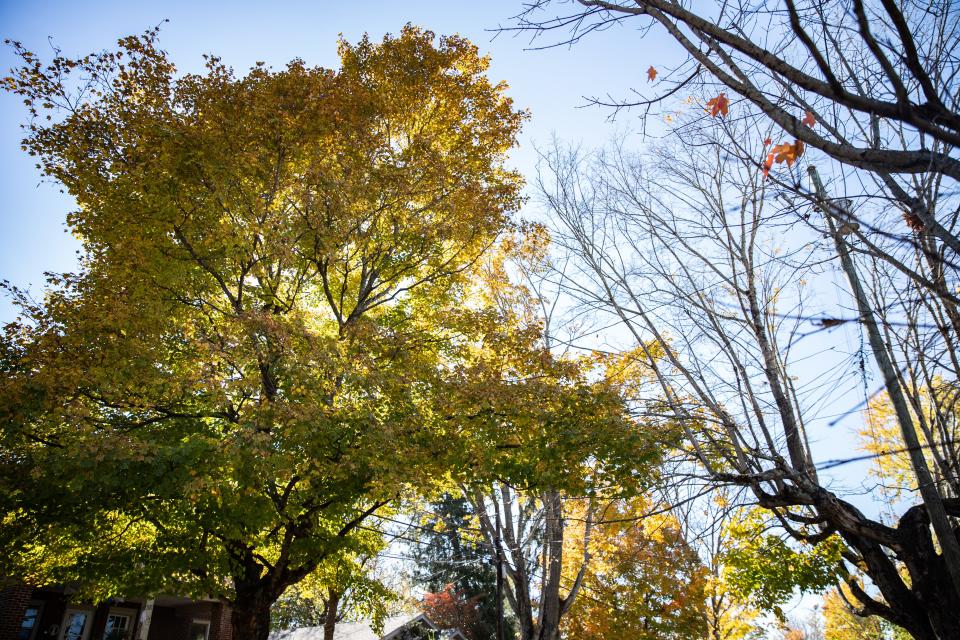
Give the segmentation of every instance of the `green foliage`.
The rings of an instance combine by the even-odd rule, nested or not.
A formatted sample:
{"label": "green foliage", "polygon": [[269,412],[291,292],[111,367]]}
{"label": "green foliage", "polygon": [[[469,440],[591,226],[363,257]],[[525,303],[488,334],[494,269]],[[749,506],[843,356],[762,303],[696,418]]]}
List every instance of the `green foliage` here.
{"label": "green foliage", "polygon": [[257,65],[242,77],[213,57],[202,74],[178,75],[152,33],[120,40],[119,49],[74,59],[58,56],[49,64],[15,44],[24,64],[5,82],[32,112],[24,144],[48,178],[61,184],[78,202],[67,223],[85,246],[81,272],[52,277],[42,306],[14,290],[23,319],[5,327],[0,348],[0,574],[21,576],[34,584],[73,583],[89,598],[167,591],[267,604],[330,557],[363,553],[370,545],[358,523],[413,488],[427,487],[451,465],[448,425],[435,407],[449,362],[457,358],[453,336],[476,334],[480,314],[463,310],[472,267],[506,228],[519,201],[520,178],[502,164],[524,118],[486,74],[488,63],[467,40],[407,27],[396,37],[340,45],[341,70],[313,69],[297,59],[279,71]]}
{"label": "green foliage", "polygon": [[156,31],[119,41],[119,50],[72,59],[58,55],[48,64],[16,44],[22,63],[5,85],[24,99],[32,116],[24,143],[47,178],[61,184],[78,202],[67,223],[85,246],[80,273],[53,276],[43,305],[12,289],[23,318],[5,327],[0,347],[0,574],[18,575],[35,584],[72,583],[82,598],[166,592],[227,598],[234,606],[237,637],[264,637],[268,605],[305,579],[279,608],[289,620],[311,612],[298,607],[318,596],[312,586],[353,589],[355,605],[377,614],[382,591],[352,561],[375,551],[381,537],[360,524],[410,494],[432,492],[440,481],[505,479],[525,487],[549,486],[583,493],[600,476],[636,489],[661,451],[627,415],[622,381],[588,358],[555,357],[543,344],[543,326],[528,313],[535,300],[509,284],[492,252],[537,255],[548,239],[534,227],[520,230],[526,241],[513,241],[511,215],[520,203],[521,179],[503,165],[525,116],[486,75],[488,63],[468,41],[407,27],[397,37],[340,44],[341,69],[312,68],[297,59],[279,71],[258,64],[242,77],[213,56],[202,74],[179,75],[156,43]]}
{"label": "green foliage", "polygon": [[748,598],[760,608],[772,611],[782,618],[780,606],[798,590],[802,593],[817,593],[835,585],[840,575],[843,544],[839,537],[832,536],[816,545],[806,545],[799,550],[771,530],[769,519],[760,508],[744,512],[730,526],[731,545],[724,555],[725,568],[724,579],[732,591],[741,597]]}
{"label": "green foliage", "polygon": [[[396,600],[397,596],[370,572],[369,560],[348,556],[341,556],[327,559],[312,573],[295,585],[291,585],[274,604],[271,610],[271,624],[274,629],[292,629],[302,627],[323,626],[326,621],[329,608],[336,608],[336,620],[371,620],[374,628],[381,628],[388,613],[388,606]],[[382,543],[382,538],[377,535],[377,541]]]}

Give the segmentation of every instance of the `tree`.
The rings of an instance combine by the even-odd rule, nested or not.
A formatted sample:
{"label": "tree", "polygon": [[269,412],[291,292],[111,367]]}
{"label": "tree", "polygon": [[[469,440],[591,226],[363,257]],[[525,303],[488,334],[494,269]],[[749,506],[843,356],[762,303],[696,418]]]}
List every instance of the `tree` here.
{"label": "tree", "polygon": [[53,275],[43,305],[15,291],[22,318],[5,326],[0,358],[2,430],[0,572],[35,583],[72,583],[93,598],[168,590],[225,598],[233,607],[234,638],[266,639],[272,603],[334,554],[360,551],[360,525],[411,487],[427,484],[450,465],[448,419],[430,408],[458,336],[471,334],[475,314],[462,305],[469,269],[504,230],[519,201],[519,177],[502,166],[524,117],[485,75],[488,63],[465,38],[445,38],[408,26],[396,37],[340,44],[341,69],[310,68],[297,59],[278,72],[257,64],[242,78],[213,56],[202,74],[180,75],[156,44],[157,30],[120,40],[119,49],[74,59],[58,54],[47,64],[15,42],[23,63],[4,83],[23,98],[31,115],[24,143],[46,177],[62,185],[78,202],[67,223],[83,242],[82,268],[78,274]]}
{"label": "tree", "polygon": [[[803,337],[849,323],[863,328],[867,339],[859,367],[834,362],[820,354],[821,374],[808,381],[808,389],[838,388],[846,380],[868,380],[868,357],[874,357],[886,390],[899,389],[901,400],[915,405],[938,374],[956,380],[955,339],[946,302],[882,259],[850,228],[839,227],[833,200],[819,200],[817,209],[766,179],[753,160],[766,145],[749,137],[750,123],[727,122],[721,127],[689,127],[683,140],[672,140],[646,154],[633,154],[620,144],[593,154],[559,147],[547,153],[539,182],[542,203],[553,219],[553,236],[566,268],[558,273],[577,310],[588,309],[598,314],[597,324],[617,324],[621,351],[643,355],[643,345],[658,344],[661,352],[646,355],[655,385],[634,412],[684,430],[693,477],[704,476],[716,486],[736,485],[749,488],[759,505],[772,512],[780,527],[796,539],[817,545],[840,536],[844,561],[840,575],[853,578],[859,568],[880,592],[874,598],[851,579],[846,585],[868,611],[908,630],[917,638],[948,638],[957,634],[956,619],[941,613],[960,604],[952,584],[949,558],[938,546],[943,534],[931,532],[932,510],[940,503],[950,518],[960,516],[960,503],[946,491],[938,498],[906,506],[895,523],[869,517],[826,485],[811,457],[808,430],[819,409],[798,388],[796,362],[812,343]],[[816,310],[810,282],[833,276],[822,265],[833,264],[850,285],[854,319]],[[897,419],[903,449],[911,454],[911,471],[921,489],[936,486],[925,482],[915,458],[922,448],[907,438],[911,428],[898,410]],[[954,478],[958,461],[947,449],[936,461],[943,478]]]}
{"label": "tree", "polygon": [[[726,562],[729,553],[738,548],[741,541],[734,536],[731,525],[741,514],[744,505],[738,505],[736,492],[722,489],[713,493],[708,500],[692,501],[690,512],[701,510],[703,523],[695,528],[691,526],[693,518],[692,513],[679,512],[678,520],[685,525],[685,539],[695,541],[694,545],[703,560],[706,570],[706,615],[709,640],[758,640],[765,635],[758,623],[761,613],[747,598],[740,596],[728,581],[729,573]],[[672,499],[667,504],[676,504],[680,500]],[[672,513],[678,513],[678,508],[673,508]]]}
{"label": "tree", "polygon": [[[960,434],[958,428],[956,409],[957,393],[956,385],[936,378],[928,385],[918,385],[915,393],[911,395],[911,412],[916,423],[922,426],[921,437],[924,457],[935,473],[934,480],[943,494],[960,495],[956,474],[945,468],[943,461],[960,460]],[[916,480],[908,452],[904,448],[896,415],[888,394],[882,392],[869,400],[865,413],[865,424],[859,433],[864,451],[876,456],[874,473],[881,482],[881,489],[892,503],[917,490]]]}
{"label": "tree", "polygon": [[[955,284],[960,246],[950,185],[960,179],[960,165],[954,151],[960,127],[956,59],[951,53],[960,34],[960,22],[949,4],[932,8],[920,2],[841,3],[827,0],[787,1],[778,12],[751,5],[718,4],[712,8],[691,9],[673,0],[626,2],[580,0],[581,10],[557,16],[539,13],[552,2],[534,2],[520,15],[518,29],[539,31],[571,27],[570,42],[624,20],[640,21],[642,33],[661,28],[678,47],[683,62],[661,75],[652,65],[648,80],[660,79],[651,97],[617,103],[616,107],[664,107],[677,93],[707,93],[701,100],[711,118],[726,117],[732,104],[726,90],[739,98],[737,120],[753,124],[742,135],[763,140],[763,130],[773,124],[759,153],[731,137],[729,151],[751,156],[766,178],[775,162],[796,168],[777,182],[823,210],[835,231],[836,255],[850,281],[857,315],[865,327],[873,356],[897,415],[897,424],[935,534],[955,599],[960,599],[960,543],[955,540],[952,511],[932,481],[937,472],[955,477],[950,461],[933,471],[921,452],[923,427],[910,418],[910,382],[902,379],[885,330],[890,327],[877,319],[888,307],[862,294],[856,263],[848,254],[865,254],[895,270],[922,301],[923,325],[935,323],[938,342],[955,346],[960,327]],[[876,207],[853,207],[829,197],[817,181],[803,189],[797,161],[808,148],[841,165],[834,174],[841,187],[853,186],[853,195]],[[908,361],[919,353],[913,342]],[[948,365],[956,376],[955,360]]]}
{"label": "tree", "polygon": [[854,614],[848,603],[848,598],[839,588],[826,593],[823,600],[824,628],[824,635],[829,640],[883,640],[886,636],[880,619],[875,617],[860,617]]}
{"label": "tree", "polygon": [[473,640],[483,637],[475,635],[480,613],[478,603],[479,597],[467,597],[464,591],[455,589],[454,585],[451,583],[444,586],[442,590],[432,593],[425,593],[423,601],[423,609],[428,618],[441,629],[454,629],[459,630]]}
{"label": "tree", "polygon": [[[271,608],[271,623],[273,629],[278,630],[320,626],[324,628],[324,640],[332,640],[338,623],[345,619],[358,619],[371,620],[374,627],[381,626],[388,612],[388,605],[397,598],[376,576],[373,564],[375,557],[369,555],[361,558],[349,557],[329,557],[312,573],[299,582],[289,587]],[[382,537],[374,531],[365,531],[372,545],[376,548],[382,544]]]}
{"label": "tree", "polygon": [[[707,631],[706,594],[706,570],[695,550],[685,541],[680,523],[669,513],[649,515],[655,508],[645,498],[635,498],[605,504],[593,526],[593,532],[589,539],[590,557],[583,580],[582,592],[563,621],[565,634],[572,638],[643,640],[704,637]],[[573,547],[566,556],[576,558],[581,555],[582,536],[571,536],[568,543]]]}
{"label": "tree", "polygon": [[736,595],[752,600],[759,609],[774,612],[780,620],[786,619],[780,607],[796,593],[815,593],[822,592],[834,585],[842,572],[841,562],[842,542],[837,536],[815,545],[806,544],[801,550],[793,547],[787,534],[778,535],[776,523],[761,510],[754,510],[739,513],[729,524],[731,538],[734,542],[725,554],[725,581]]}
{"label": "tree", "polygon": [[[465,498],[446,493],[437,500],[430,503],[420,519],[413,554],[416,561],[414,578],[422,587],[435,594],[443,593],[448,584],[477,611],[468,627],[460,626],[464,633],[475,640],[488,640],[495,637],[497,620],[496,592],[496,575],[493,555],[477,529],[476,516]],[[438,621],[428,610],[428,615],[434,622]]]}
{"label": "tree", "polygon": [[[506,577],[504,590],[523,640],[558,640],[561,621],[578,596],[587,564],[593,507],[586,508],[587,524],[574,535],[584,536],[583,556],[573,559],[564,554],[571,500],[636,494],[653,479],[665,435],[657,439],[627,411],[628,387],[646,373],[641,366],[611,366],[605,357],[553,351],[549,296],[539,288],[539,277],[548,274],[544,263],[550,239],[541,227],[533,226],[526,235],[507,239],[502,251],[491,254],[480,282],[491,307],[498,310],[497,319],[461,366],[449,376],[450,415],[468,416],[479,452],[471,466],[453,475],[478,518],[480,532]],[[572,582],[564,578],[572,562],[577,565]]]}
{"label": "tree", "polygon": [[[669,251],[672,265],[689,258],[697,268],[660,271],[665,280],[678,275],[694,286],[734,287],[734,315],[712,308],[714,295],[689,287],[675,301],[707,311],[691,310],[691,315],[712,324],[713,331],[699,334],[728,354],[741,350],[743,335],[724,323],[741,322],[761,359],[758,366],[730,357],[728,373],[754,398],[757,383],[769,386],[760,404],[742,407],[756,425],[728,419],[737,400],[723,406],[703,374],[718,371],[709,359],[674,363],[737,451],[733,476],[716,475],[714,462],[701,454],[701,462],[716,482],[734,481],[757,488],[783,459],[790,470],[786,489],[776,480],[757,495],[764,506],[816,510],[814,529],[797,537],[826,535],[835,527],[857,553],[882,593],[880,601],[858,592],[870,611],[910,630],[916,637],[945,638],[960,635],[958,628],[938,612],[960,606],[960,543],[957,539],[957,456],[936,443],[937,423],[923,422],[921,396],[934,390],[939,376],[951,386],[958,377],[957,220],[956,182],[960,176],[956,147],[960,117],[956,50],[960,21],[951,3],[795,1],[774,4],[710,3],[693,7],[674,0],[579,0],[572,9],[552,10],[562,3],[546,0],[525,5],[514,28],[538,33],[567,30],[560,40],[569,44],[614,25],[631,24],[641,36],[657,31],[676,47],[680,63],[645,61],[647,86],[635,100],[607,102],[616,109],[640,108],[646,127],[652,115],[663,116],[674,139],[673,157],[685,165],[685,154],[704,159],[696,145],[716,146],[709,162],[693,166],[705,179],[688,179],[694,191],[685,194],[632,188],[613,198],[612,210],[626,201],[619,230],[677,222],[678,215],[632,215],[636,209],[663,210],[656,198],[690,203],[692,192],[709,213],[698,220],[694,214],[674,228],[693,224],[678,233],[651,231],[646,249],[661,253],[672,242],[692,250]],[[795,295],[777,316],[762,305],[777,300],[778,284],[758,298],[752,292],[754,282],[771,283],[771,278],[748,273],[768,264],[755,250],[753,233],[743,237],[733,221],[716,208],[723,178],[734,172],[756,171],[766,184],[745,185],[745,199],[726,191],[725,202],[740,202],[809,241],[819,234],[833,242],[820,256],[839,268],[848,284],[852,317],[822,316],[821,330],[856,322],[863,330],[866,345],[859,369],[864,380],[876,369],[894,411],[900,447],[907,458],[921,504],[907,509],[893,526],[820,501],[827,496],[804,451],[807,427],[796,391],[782,372],[795,339],[790,336],[785,315],[804,316]],[[658,281],[642,287],[632,257],[621,256],[622,237],[603,229],[597,237],[578,238],[584,262],[607,287],[605,296],[624,324],[638,331],[650,330],[651,310],[640,298],[664,285]],[[729,248],[708,265],[695,238],[697,231],[726,235]],[[735,444],[746,428],[766,439],[771,418],[761,407],[773,405],[779,440],[766,440],[757,456],[756,449]],[[805,278],[817,270],[789,252],[800,246],[782,242],[785,258],[768,260]],[[585,205],[576,183],[557,190],[565,204]],[[785,199],[780,206],[757,206],[764,193]],[[608,180],[614,190],[633,180],[627,171]],[[592,233],[590,214],[581,212],[579,228]],[[811,480],[807,488],[795,493],[792,478]],[[659,270],[655,260],[639,260],[644,269]],[[806,182],[800,159],[811,161]],[[909,581],[901,580],[900,566],[908,567]],[[799,513],[788,524],[808,524]],[[671,54],[665,46],[656,48],[658,57]],[[712,449],[709,437],[699,450]],[[730,277],[729,268],[747,275]]]}

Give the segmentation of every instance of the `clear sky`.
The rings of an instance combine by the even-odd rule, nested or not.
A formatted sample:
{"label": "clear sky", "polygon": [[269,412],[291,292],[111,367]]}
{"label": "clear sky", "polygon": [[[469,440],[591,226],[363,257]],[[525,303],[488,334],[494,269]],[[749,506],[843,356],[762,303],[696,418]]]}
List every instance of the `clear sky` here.
{"label": "clear sky", "polygon": [[[523,6],[523,0],[420,0],[410,1],[370,0],[363,2],[316,0],[312,2],[211,2],[178,0],[170,2],[65,2],[0,0],[0,37],[22,42],[29,50],[50,57],[48,38],[70,56],[114,47],[118,37],[141,32],[165,20],[159,41],[181,71],[200,71],[203,53],[213,53],[240,72],[261,60],[277,68],[296,56],[310,64],[335,68],[338,33],[355,42],[365,32],[378,39],[410,22],[442,34],[457,33],[468,37],[492,57],[491,78],[506,81],[517,105],[533,113],[512,162],[528,175],[535,166],[534,143],[547,143],[554,132],[559,138],[601,143],[611,135],[613,128],[636,124],[636,116],[626,115],[617,123],[608,122],[609,110],[585,106],[584,96],[627,93],[629,86],[641,83],[653,56],[644,52],[664,51],[664,42],[648,36],[641,40],[634,27],[616,27],[571,47],[532,51],[529,35],[514,36],[494,32],[498,25],[508,25]],[[33,162],[20,148],[25,109],[17,97],[0,92],[0,278],[41,291],[44,271],[64,271],[74,268],[78,243],[64,230],[64,219],[73,202],[50,184],[41,184]],[[4,74],[18,62],[8,45],[0,49],[0,73]],[[4,298],[0,302],[0,323],[13,319],[14,310]]]}

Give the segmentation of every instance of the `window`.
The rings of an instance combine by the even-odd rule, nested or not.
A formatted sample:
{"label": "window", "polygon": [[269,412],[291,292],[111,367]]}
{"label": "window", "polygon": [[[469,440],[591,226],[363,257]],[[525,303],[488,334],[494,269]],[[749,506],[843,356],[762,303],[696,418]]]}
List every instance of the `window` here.
{"label": "window", "polygon": [[16,636],[16,640],[33,640],[36,636],[40,620],[40,615],[42,606],[38,603],[30,603],[26,609]]}
{"label": "window", "polygon": [[208,640],[210,622],[206,620],[198,620],[196,619],[192,621],[190,628],[189,640]]}
{"label": "window", "polygon": [[110,609],[108,615],[104,630],[103,640],[131,640],[132,635],[134,611]]}
{"label": "window", "polygon": [[64,616],[61,628],[60,640],[88,640],[90,633],[90,628],[93,616],[93,611],[88,609],[68,608]]}

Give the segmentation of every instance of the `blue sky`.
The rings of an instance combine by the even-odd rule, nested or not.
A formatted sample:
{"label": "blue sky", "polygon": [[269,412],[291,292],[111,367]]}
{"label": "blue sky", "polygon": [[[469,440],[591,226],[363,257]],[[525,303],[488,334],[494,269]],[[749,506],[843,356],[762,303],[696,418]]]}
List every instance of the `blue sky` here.
{"label": "blue sky", "polygon": [[[49,38],[69,56],[114,47],[118,37],[143,31],[169,18],[162,28],[160,43],[181,71],[199,71],[204,53],[214,53],[240,72],[259,60],[279,68],[296,56],[310,64],[337,67],[336,44],[339,33],[354,42],[366,31],[375,39],[410,22],[443,34],[458,33],[468,37],[492,57],[491,77],[508,82],[517,105],[533,113],[512,160],[516,166],[529,175],[535,167],[534,143],[547,143],[551,136],[594,143],[604,142],[616,128],[637,124],[636,116],[627,115],[610,124],[608,110],[585,106],[584,96],[626,95],[630,86],[645,84],[645,69],[668,48],[661,35],[641,38],[634,26],[614,28],[571,47],[532,51],[529,35],[494,34],[497,25],[508,25],[523,6],[523,0],[466,1],[462,0],[335,2],[190,2],[142,3],[120,2],[19,2],[0,0],[0,37],[19,41],[39,55],[50,54]],[[25,110],[17,97],[0,92],[0,191],[3,195],[0,213],[0,277],[20,286],[31,286],[38,293],[42,288],[44,271],[66,271],[74,267],[78,243],[65,231],[63,221],[73,202],[50,184],[41,184],[33,162],[20,148]],[[17,62],[9,46],[0,48],[0,71],[5,75]],[[6,299],[0,300],[0,322],[12,320],[15,311]]]}

